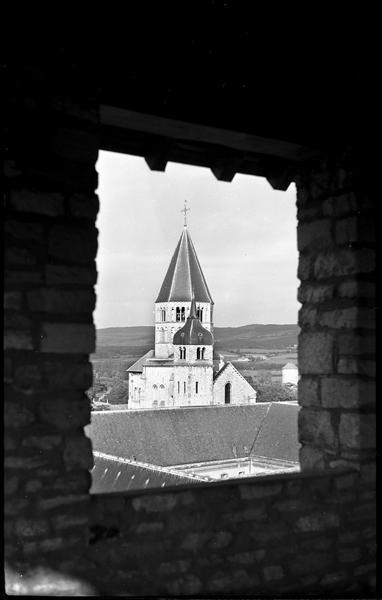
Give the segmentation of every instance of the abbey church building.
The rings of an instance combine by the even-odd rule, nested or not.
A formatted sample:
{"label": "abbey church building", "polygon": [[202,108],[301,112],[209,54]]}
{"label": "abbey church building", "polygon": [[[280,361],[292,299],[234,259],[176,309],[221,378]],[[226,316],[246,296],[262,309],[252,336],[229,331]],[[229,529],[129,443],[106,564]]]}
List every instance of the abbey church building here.
{"label": "abbey church building", "polygon": [[155,303],[155,348],[149,351],[128,369],[129,383],[129,409],[214,405],[225,404],[251,404],[256,402],[256,392],[231,363],[224,361],[223,357],[214,352],[213,323],[213,312],[214,304],[204,276],[185,221],[184,228],[172,258]]}

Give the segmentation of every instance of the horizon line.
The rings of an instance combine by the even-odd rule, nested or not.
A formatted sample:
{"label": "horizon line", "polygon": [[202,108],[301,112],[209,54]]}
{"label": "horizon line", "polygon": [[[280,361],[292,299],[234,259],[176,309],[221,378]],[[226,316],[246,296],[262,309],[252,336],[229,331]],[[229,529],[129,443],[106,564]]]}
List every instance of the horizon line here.
{"label": "horizon line", "polygon": [[[266,323],[249,323],[242,325],[214,325],[215,328],[233,328],[246,327],[256,325],[268,325],[291,326],[295,326],[299,327],[297,323],[287,323],[283,322],[283,323],[268,322]],[[127,328],[140,327],[149,327],[155,328],[155,324],[151,325],[114,325],[98,327],[96,325],[96,330],[111,329]]]}

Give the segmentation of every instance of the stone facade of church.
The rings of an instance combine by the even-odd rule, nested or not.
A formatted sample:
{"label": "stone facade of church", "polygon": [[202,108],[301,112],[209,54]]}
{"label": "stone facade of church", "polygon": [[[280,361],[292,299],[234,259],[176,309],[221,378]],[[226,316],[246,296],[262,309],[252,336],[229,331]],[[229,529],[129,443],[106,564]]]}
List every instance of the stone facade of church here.
{"label": "stone facade of church", "polygon": [[213,344],[213,310],[214,304],[205,279],[188,230],[185,226],[172,258],[166,275],[155,303],[155,347],[128,369],[129,381],[129,408],[133,409],[212,405],[217,404],[250,404],[256,402],[256,392],[231,363],[224,361],[221,356],[215,354]]}

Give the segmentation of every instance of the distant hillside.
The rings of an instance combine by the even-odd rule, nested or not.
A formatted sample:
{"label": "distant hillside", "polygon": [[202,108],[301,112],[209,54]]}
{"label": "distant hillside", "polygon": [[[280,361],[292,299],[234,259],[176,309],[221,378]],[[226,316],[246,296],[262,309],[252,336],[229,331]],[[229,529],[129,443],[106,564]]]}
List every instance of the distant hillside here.
{"label": "distant hillside", "polygon": [[[297,325],[291,324],[254,324],[238,327],[216,327],[214,331],[215,347],[218,351],[238,349],[242,350],[261,349],[280,349],[297,344],[297,338],[299,329]],[[135,327],[116,327],[97,330],[97,349],[96,356],[115,354],[128,354],[138,356],[152,348],[154,343],[154,328],[150,326],[139,326]]]}

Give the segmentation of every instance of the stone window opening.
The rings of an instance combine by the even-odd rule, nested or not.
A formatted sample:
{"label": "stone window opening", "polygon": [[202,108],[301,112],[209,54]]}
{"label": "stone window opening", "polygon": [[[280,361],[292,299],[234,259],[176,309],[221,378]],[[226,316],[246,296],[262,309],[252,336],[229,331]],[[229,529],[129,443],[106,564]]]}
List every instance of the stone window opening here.
{"label": "stone window opening", "polygon": [[[328,330],[320,330],[320,326],[307,325],[308,315],[301,310],[302,331],[300,335],[301,343],[299,350],[300,359],[304,364],[304,375],[302,379],[299,392],[300,396],[299,400],[302,405],[300,430],[302,442],[301,451],[301,462],[306,468],[321,471],[328,468],[329,459],[325,449],[325,444],[320,442],[320,437],[315,438],[316,432],[314,428],[318,424],[327,424],[329,432],[326,437],[329,444],[333,440],[338,442],[338,436],[340,436],[340,450],[350,443],[357,444],[356,450],[360,456],[365,449],[364,440],[371,437],[363,434],[355,435],[361,429],[360,422],[362,426],[362,433],[369,425],[368,414],[364,414],[352,406],[344,413],[339,410],[344,407],[340,402],[347,396],[345,391],[334,390],[334,383],[340,388],[342,383],[350,383],[346,371],[342,373],[333,370],[334,359],[332,338],[337,342],[339,334],[338,313],[336,322],[330,320],[330,315],[326,317],[325,326]],[[319,254],[316,240],[314,249],[309,255],[310,249],[301,251],[299,268],[301,272],[301,277],[304,281],[301,293],[303,307],[309,304],[307,289],[310,285],[313,278],[310,262],[314,267],[314,273],[329,267],[321,260],[320,265],[316,259]],[[324,410],[320,402],[321,396],[331,402],[335,402],[335,391],[340,399],[339,401],[338,411],[339,433],[331,430],[330,411],[332,404],[327,406]],[[301,216],[299,226],[301,233],[301,245],[308,244],[314,240],[315,233],[311,231],[302,231],[305,226],[312,228],[309,219],[304,224],[304,217]],[[337,207],[334,201],[326,202],[326,210],[332,209],[334,215],[332,224],[336,226],[338,236],[344,235],[344,227],[340,227],[339,219],[335,220]],[[355,328],[348,327],[356,342],[360,341],[360,335],[357,330],[360,326],[359,316],[357,314]],[[339,181],[340,175],[338,170],[336,182],[333,186],[338,197],[341,191]],[[355,300],[361,296],[358,287],[348,301],[355,305]],[[306,180],[317,183],[318,175],[310,175],[307,169]],[[363,382],[355,372],[353,375],[360,389]],[[340,208],[346,207],[346,201],[351,204],[349,199],[340,198],[338,202],[342,203]],[[345,370],[346,359],[340,357],[338,364]],[[303,181],[300,185],[301,192],[307,192],[308,186]],[[299,209],[302,213],[307,211],[301,198]],[[355,276],[346,281],[349,287],[355,283]],[[353,268],[357,276],[361,267],[357,264]],[[322,384],[317,391],[315,387],[318,378]],[[317,292],[317,281],[314,280],[311,286]],[[323,303],[322,299],[315,302],[319,309]],[[345,248],[353,250],[350,241]],[[356,440],[349,440],[350,432]],[[359,202],[356,193],[353,202]],[[340,243],[336,238],[334,242],[339,247]],[[338,208],[338,213],[343,217],[344,211],[340,212]],[[322,249],[324,244],[318,239]],[[314,408],[309,407],[310,400]],[[330,171],[328,167],[324,174]],[[334,251],[339,251],[337,246]],[[354,259],[354,254],[349,257]],[[331,201],[332,196],[327,197]],[[331,272],[327,277],[331,278]],[[310,318],[314,318],[310,312]],[[317,224],[313,221],[313,226]]]}

